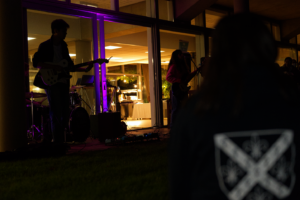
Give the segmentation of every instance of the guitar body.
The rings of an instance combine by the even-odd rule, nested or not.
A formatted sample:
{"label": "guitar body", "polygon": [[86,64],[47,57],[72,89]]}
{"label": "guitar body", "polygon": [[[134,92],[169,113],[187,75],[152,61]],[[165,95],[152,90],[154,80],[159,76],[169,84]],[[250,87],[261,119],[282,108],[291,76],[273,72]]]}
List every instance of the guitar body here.
{"label": "guitar body", "polygon": [[56,84],[58,81],[58,76],[57,72],[54,71],[56,70],[50,69],[40,69],[41,76],[44,83],[45,84],[48,86],[50,86]]}
{"label": "guitar body", "polygon": [[[68,80],[73,76],[69,76],[65,71],[59,71],[52,69],[40,69],[41,76],[44,83],[45,84],[48,86],[54,85],[55,84],[59,82],[63,82],[64,80]],[[56,64],[51,63],[47,63],[47,64],[58,65],[65,68],[69,65],[68,64],[67,60],[63,60]]]}
{"label": "guitar body", "polygon": [[177,97],[177,98],[181,100],[185,98],[186,97],[187,97],[189,91],[191,87],[192,86],[188,86],[184,84],[178,83],[173,83],[172,86],[172,91],[173,95]]}
{"label": "guitar body", "polygon": [[[193,75],[188,78],[180,83],[173,83],[172,86],[172,91],[173,95],[177,97],[180,101],[181,100],[188,96],[189,91],[191,87],[192,86],[187,86],[189,81],[196,75],[201,69],[201,67],[198,68],[192,73],[194,73]],[[194,72],[198,72],[196,73],[195,74]]]}

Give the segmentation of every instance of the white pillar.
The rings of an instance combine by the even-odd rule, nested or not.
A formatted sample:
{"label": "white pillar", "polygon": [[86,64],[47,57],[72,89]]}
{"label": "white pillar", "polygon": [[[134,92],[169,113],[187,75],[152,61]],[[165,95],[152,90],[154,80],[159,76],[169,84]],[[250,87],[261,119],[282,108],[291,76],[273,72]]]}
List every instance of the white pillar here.
{"label": "white pillar", "polygon": [[[147,35],[148,53],[148,57],[149,81],[149,89],[150,93],[151,113],[151,126],[156,126],[156,110],[155,97],[154,78],[153,60],[152,37],[152,32],[151,28],[147,28]],[[155,17],[155,1],[153,0],[146,0],[146,13],[148,17]]]}
{"label": "white pillar", "polygon": [[[201,63],[200,62],[201,57],[205,57],[206,56],[205,51],[205,38],[204,34],[200,34],[202,35],[196,35],[196,63],[197,65]],[[196,26],[205,27],[205,12],[203,12],[195,18],[195,24]],[[200,86],[203,79],[203,78],[199,73],[197,76],[197,81],[198,81],[197,85]]]}
{"label": "white pillar", "polygon": [[174,14],[173,5],[173,1],[167,1],[167,5],[168,15],[168,21],[174,21]]}

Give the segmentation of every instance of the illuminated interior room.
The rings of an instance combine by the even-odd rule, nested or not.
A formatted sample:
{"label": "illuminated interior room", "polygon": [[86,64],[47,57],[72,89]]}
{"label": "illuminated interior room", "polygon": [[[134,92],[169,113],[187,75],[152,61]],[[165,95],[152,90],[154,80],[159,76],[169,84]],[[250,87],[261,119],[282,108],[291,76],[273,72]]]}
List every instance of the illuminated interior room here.
{"label": "illuminated interior room", "polygon": [[[51,38],[51,31],[50,24],[55,19],[63,19],[71,26],[65,39],[68,46],[70,56],[76,65],[100,58],[111,58],[108,64],[95,65],[94,69],[87,73],[77,72],[72,74],[70,93],[70,100],[80,96],[80,102],[75,102],[74,107],[80,105],[90,116],[102,113],[119,111],[122,119],[130,130],[154,127],[168,127],[170,119],[170,85],[165,79],[171,54],[175,49],[179,49],[184,42],[187,46],[185,50],[194,61],[187,64],[192,72],[200,64],[200,57],[210,57],[211,51],[212,33],[218,21],[223,17],[234,13],[234,6],[232,1],[222,0],[209,1],[204,5],[202,1],[189,2],[177,0],[173,1],[157,0],[53,0],[20,0],[18,5],[22,8],[22,25],[16,27],[14,34],[21,34],[17,37],[21,42],[20,49],[24,50],[24,63],[28,63],[29,69],[25,68],[24,74],[25,79],[24,83],[25,92],[32,92],[40,94],[46,93],[33,85],[34,78],[38,70],[32,67],[32,59],[40,43]],[[299,54],[300,34],[297,20],[300,16],[297,9],[299,3],[293,0],[289,0],[291,6],[284,6],[284,1],[278,0],[278,4],[270,6],[270,3],[257,0],[251,0],[249,10],[261,17],[277,42],[278,50],[277,65],[283,66],[285,57],[290,57],[299,63]],[[198,75],[189,82],[191,96],[201,86],[202,76]],[[34,100],[38,105],[48,107],[46,95],[35,96]],[[82,85],[80,80],[84,75],[94,76],[95,81],[89,85]],[[17,97],[12,97],[4,100],[9,106]]]}

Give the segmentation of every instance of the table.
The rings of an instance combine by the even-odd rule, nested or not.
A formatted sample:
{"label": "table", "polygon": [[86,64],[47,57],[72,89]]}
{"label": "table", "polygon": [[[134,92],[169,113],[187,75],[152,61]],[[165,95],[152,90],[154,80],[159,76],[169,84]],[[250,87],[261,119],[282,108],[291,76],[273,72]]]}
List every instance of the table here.
{"label": "table", "polygon": [[[151,118],[151,104],[149,103],[144,103],[142,104],[134,104],[133,109],[132,117],[133,119],[146,118]],[[163,101],[163,117],[166,118],[167,116],[167,101]]]}
{"label": "table", "polygon": [[149,103],[145,103],[141,104],[134,104],[133,108],[133,112],[132,116],[133,120],[135,118],[151,118],[151,104]]}

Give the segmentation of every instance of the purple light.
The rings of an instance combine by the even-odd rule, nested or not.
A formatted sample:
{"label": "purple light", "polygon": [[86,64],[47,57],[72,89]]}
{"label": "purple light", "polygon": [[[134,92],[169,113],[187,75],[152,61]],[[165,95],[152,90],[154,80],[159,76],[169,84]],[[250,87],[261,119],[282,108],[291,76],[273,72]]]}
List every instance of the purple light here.
{"label": "purple light", "polygon": [[[94,67],[95,85],[95,96],[96,110],[96,114],[99,114],[100,112],[101,99],[100,98],[100,88],[99,65],[97,62],[95,65],[94,63]],[[93,50],[94,55],[94,59],[98,59],[99,58],[98,45],[97,27],[97,18],[95,17],[93,18],[92,19],[93,37],[93,46],[94,52]]]}
{"label": "purple light", "polygon": [[[107,100],[107,93],[106,76],[106,63],[102,63],[104,64],[101,64],[101,72],[102,92],[102,98],[103,112],[107,112],[108,111]],[[105,41],[104,24],[104,17],[98,15],[99,25],[99,29],[100,47],[100,58],[105,58]],[[98,73],[99,75],[99,71],[98,69]]]}

